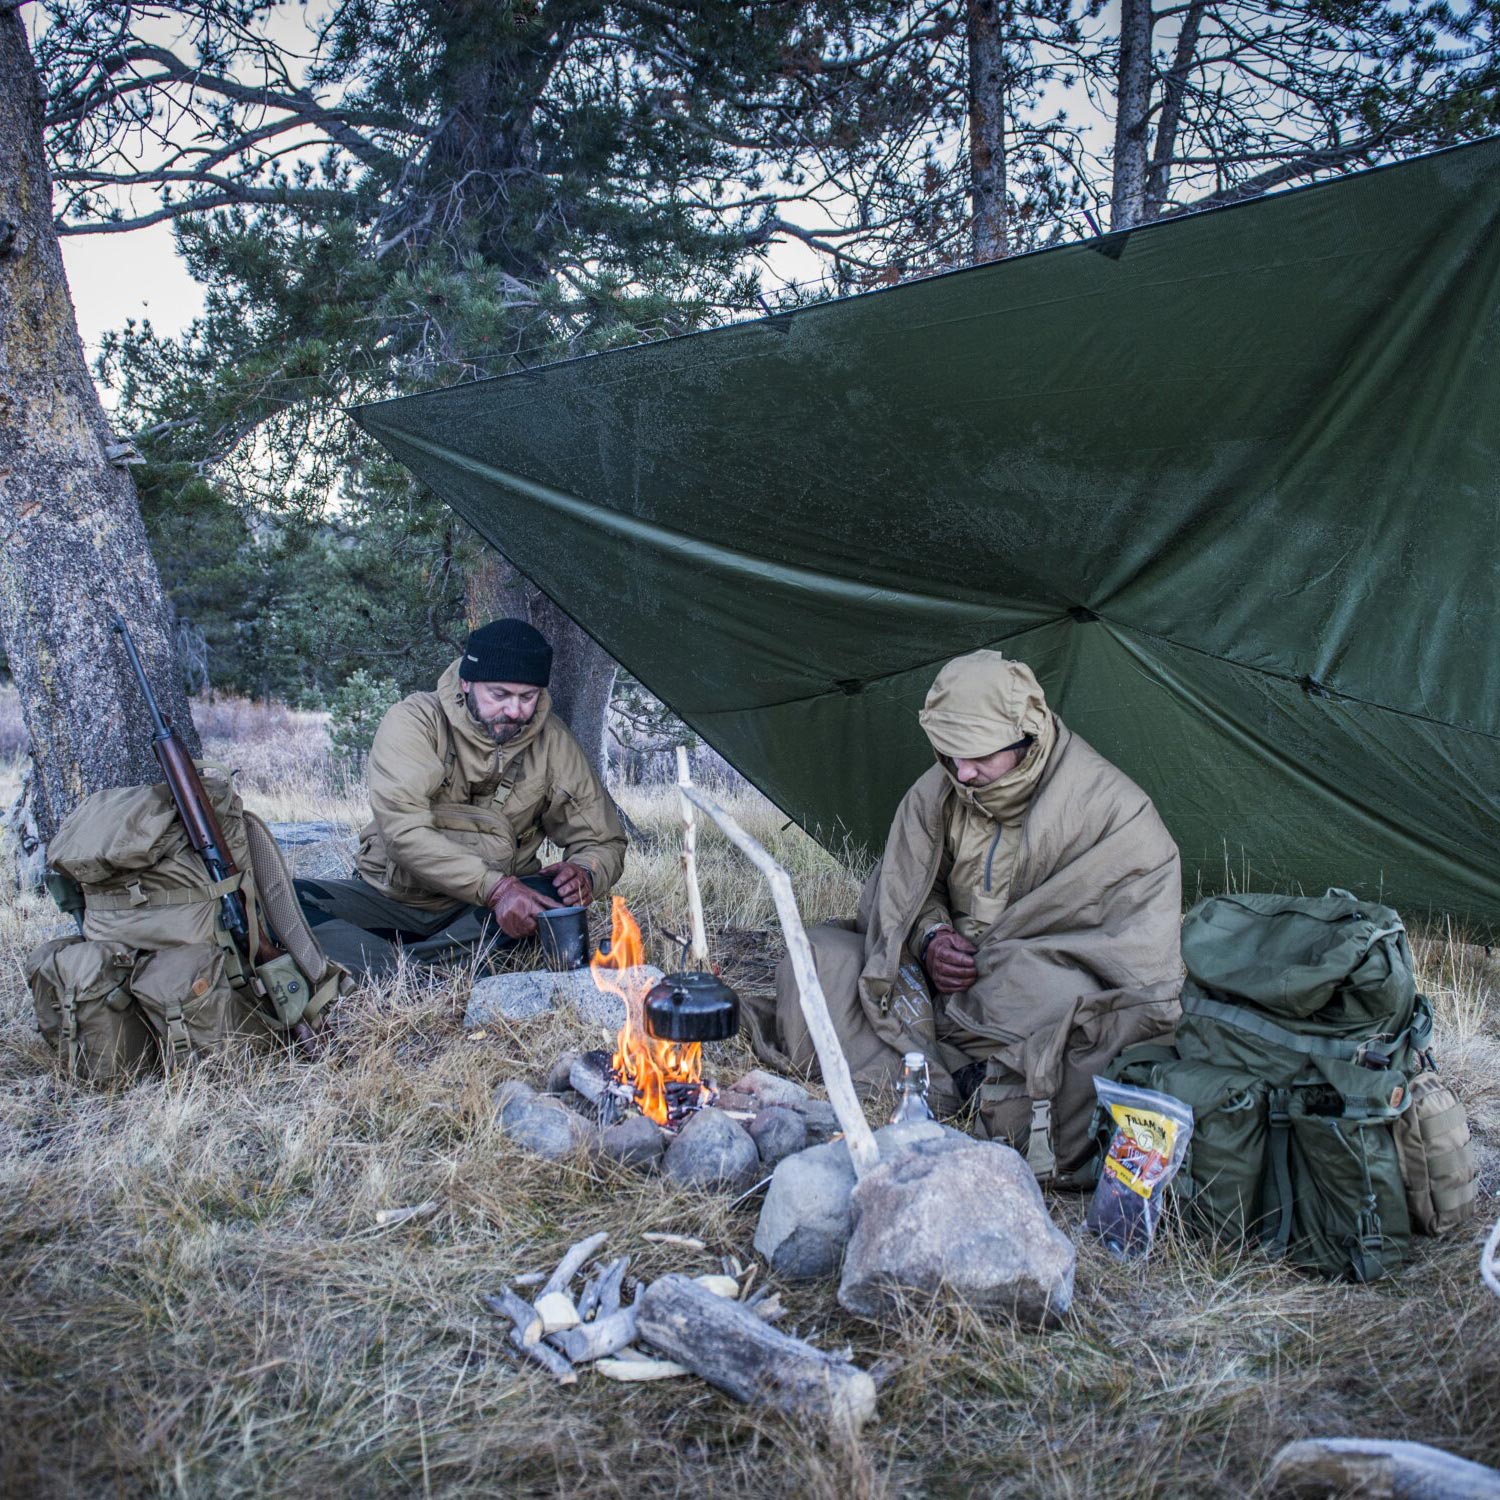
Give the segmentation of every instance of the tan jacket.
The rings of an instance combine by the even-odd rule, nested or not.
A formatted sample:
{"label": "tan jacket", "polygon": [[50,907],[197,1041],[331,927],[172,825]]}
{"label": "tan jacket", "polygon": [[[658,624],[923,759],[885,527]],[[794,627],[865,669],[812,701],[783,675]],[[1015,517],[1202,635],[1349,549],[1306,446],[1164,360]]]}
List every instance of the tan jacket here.
{"label": "tan jacket", "polygon": [[392,899],[434,911],[454,904],[482,904],[500,876],[534,874],[540,867],[539,848],[547,837],[570,859],[591,871],[595,898],[605,894],[622,872],[627,840],[613,802],[567,727],[551,715],[549,695],[543,690],[533,722],[514,742],[499,748],[470,717],[459,689],[459,662],[445,670],[435,692],[412,694],[391,708],[380,723],[367,764],[373,821],[363,831],[356,863],[360,877]]}
{"label": "tan jacket", "polygon": [[[854,1075],[861,1083],[887,1083],[899,1073],[902,1052],[923,1050],[931,1061],[934,1096],[947,1108],[956,1104],[950,1072],[973,1059],[993,1059],[1027,1078],[1035,1097],[1054,1097],[1059,1050],[1075,1027],[1093,1028],[1112,1057],[1122,1046],[1169,1031],[1179,1011],[1181,883],[1178,850],[1145,793],[1058,720],[1056,741],[1022,822],[1006,906],[978,943],[978,981],[963,995],[934,1000],[907,943],[915,921],[927,902],[941,866],[954,786],[941,766],[933,766],[909,790],[895,815],[884,855],[865,886],[852,932],[820,927],[812,932],[821,980]],[[778,1025],[793,1065],[807,1067],[813,1056],[793,985],[778,974]],[[1086,1111],[1087,1102],[1069,1099],[1070,1112]],[[1076,1070],[1083,1090],[1092,1089],[1085,1070]]]}

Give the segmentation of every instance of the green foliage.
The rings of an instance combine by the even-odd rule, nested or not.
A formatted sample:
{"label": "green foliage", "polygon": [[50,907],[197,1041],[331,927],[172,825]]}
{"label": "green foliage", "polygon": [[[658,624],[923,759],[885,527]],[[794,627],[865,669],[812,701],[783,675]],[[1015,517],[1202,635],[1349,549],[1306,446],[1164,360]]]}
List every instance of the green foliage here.
{"label": "green foliage", "polygon": [[390,678],[374,678],[362,668],[354,671],[331,696],[329,730],[334,760],[356,773],[362,769],[383,714],[404,695],[397,683]]}

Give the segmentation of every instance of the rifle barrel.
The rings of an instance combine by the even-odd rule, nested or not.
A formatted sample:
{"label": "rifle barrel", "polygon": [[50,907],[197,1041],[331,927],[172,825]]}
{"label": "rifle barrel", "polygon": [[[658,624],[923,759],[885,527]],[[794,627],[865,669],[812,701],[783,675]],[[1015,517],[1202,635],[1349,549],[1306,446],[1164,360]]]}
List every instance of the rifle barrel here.
{"label": "rifle barrel", "polygon": [[122,637],[129,661],[133,669],[152,719],[155,738],[160,741],[170,737],[171,731],[165,721],[145,673],[129,628],[118,612],[113,612],[114,623],[112,629]]}

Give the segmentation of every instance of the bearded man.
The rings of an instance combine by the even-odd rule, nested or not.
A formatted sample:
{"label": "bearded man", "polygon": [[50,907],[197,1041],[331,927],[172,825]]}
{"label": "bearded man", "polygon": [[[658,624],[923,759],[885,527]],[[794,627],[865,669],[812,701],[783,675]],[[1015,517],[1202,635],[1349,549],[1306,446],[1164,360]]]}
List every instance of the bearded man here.
{"label": "bearded man", "polygon": [[[395,965],[398,947],[422,963],[459,957],[479,946],[500,946],[535,935],[537,913],[563,905],[584,906],[607,893],[623,869],[627,838],[613,802],[568,728],[552,714],[548,693],[553,651],[543,635],[521,619],[502,619],[474,631],[433,692],[412,694],[386,711],[367,759],[372,821],[363,831],[356,860],[357,880],[296,880],[299,901],[327,954],[357,973],[384,973]],[[545,838],[562,850],[564,859],[542,868],[538,853]]]}
{"label": "bearded man", "polygon": [[[937,760],[899,804],[882,860],[864,886],[857,920],[815,928],[811,934],[820,978],[853,1073],[867,1087],[887,1085],[900,1073],[902,1053],[919,1049],[928,1058],[934,1106],[949,1112],[972,1100],[975,1131],[1023,1149],[1038,1176],[1067,1179],[1091,1160],[1092,1079],[1127,1045],[1166,1036],[1179,1016],[1181,880],[1178,850],[1146,794],[1056,718],[1030,668],[983,649],[951,662],[938,674],[919,717]],[[805,1070],[815,1062],[789,963],[778,971],[777,1026],[790,1061]]]}

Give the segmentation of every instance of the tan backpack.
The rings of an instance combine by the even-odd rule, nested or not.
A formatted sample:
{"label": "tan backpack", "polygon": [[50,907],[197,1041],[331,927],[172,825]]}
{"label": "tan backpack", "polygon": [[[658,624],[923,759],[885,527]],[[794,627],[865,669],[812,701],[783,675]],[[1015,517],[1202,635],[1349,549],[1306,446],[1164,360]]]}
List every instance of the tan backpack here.
{"label": "tan backpack", "polygon": [[[285,862],[266,824],[245,810],[228,773],[204,767],[203,780],[239,874],[211,884],[164,784],[104,790],[89,797],[63,822],[47,849],[55,896],[80,918],[81,935],[44,944],[28,956],[26,968],[40,1027],[70,1074],[105,1084],[162,1065],[169,1069],[240,1039],[265,1047],[281,1043],[295,1024],[316,1019],[353,981],[322,953],[299,908]],[[268,962],[251,963],[222,924],[222,897],[233,891],[243,896],[254,954],[267,924],[284,953]]]}

